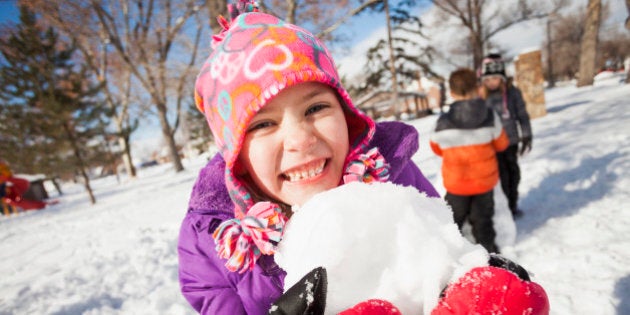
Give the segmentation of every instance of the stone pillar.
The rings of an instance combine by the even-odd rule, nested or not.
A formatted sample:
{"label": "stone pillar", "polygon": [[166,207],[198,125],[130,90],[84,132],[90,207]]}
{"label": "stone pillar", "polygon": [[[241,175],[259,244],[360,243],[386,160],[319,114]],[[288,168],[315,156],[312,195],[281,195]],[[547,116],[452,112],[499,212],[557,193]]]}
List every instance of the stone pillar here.
{"label": "stone pillar", "polygon": [[546,111],[544,89],[544,81],[541,54],[541,50],[536,50],[519,55],[515,61],[515,83],[522,92],[526,107],[531,119],[544,116],[546,115]]}

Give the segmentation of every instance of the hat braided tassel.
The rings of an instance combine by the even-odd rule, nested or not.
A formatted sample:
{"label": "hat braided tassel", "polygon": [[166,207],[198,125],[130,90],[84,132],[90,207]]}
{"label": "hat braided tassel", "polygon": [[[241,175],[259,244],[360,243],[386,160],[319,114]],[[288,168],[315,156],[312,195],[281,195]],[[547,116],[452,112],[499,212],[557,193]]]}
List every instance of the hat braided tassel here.
{"label": "hat braided tassel", "polygon": [[225,266],[229,270],[233,272],[237,271],[240,273],[253,269],[257,260],[262,254],[269,255],[273,254],[279,241],[281,240],[286,219],[278,205],[270,202],[258,202],[248,210],[247,214],[243,218],[239,219],[235,218],[224,222],[217,228],[213,234],[215,240],[217,253],[220,258],[227,259]]}
{"label": "hat braided tassel", "polygon": [[384,182],[388,180],[389,176],[389,165],[385,160],[376,147],[374,147],[366,153],[358,153],[352,157],[350,159],[343,177],[343,182],[348,183],[356,181],[368,183],[377,181],[380,182]]}

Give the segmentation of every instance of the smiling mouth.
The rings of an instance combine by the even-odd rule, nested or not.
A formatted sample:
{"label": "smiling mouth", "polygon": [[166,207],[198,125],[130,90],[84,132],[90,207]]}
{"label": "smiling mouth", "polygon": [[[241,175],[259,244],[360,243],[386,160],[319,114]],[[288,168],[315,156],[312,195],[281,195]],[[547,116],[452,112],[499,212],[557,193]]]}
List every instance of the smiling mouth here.
{"label": "smiling mouth", "polygon": [[286,172],[281,175],[284,179],[290,182],[297,182],[303,180],[309,179],[317,176],[322,173],[327,161],[326,159],[320,159],[322,160],[315,161]]}

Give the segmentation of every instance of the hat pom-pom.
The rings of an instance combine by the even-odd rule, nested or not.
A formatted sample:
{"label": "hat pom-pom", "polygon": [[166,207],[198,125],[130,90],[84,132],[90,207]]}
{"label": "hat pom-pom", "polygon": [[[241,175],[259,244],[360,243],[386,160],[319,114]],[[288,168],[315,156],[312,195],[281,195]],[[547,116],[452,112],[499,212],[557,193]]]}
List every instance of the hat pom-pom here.
{"label": "hat pom-pom", "polygon": [[213,234],[216,244],[216,249],[219,257],[227,260],[225,266],[232,272],[237,271],[240,273],[253,269],[257,260],[262,254],[269,255],[273,254],[279,241],[281,240],[285,224],[287,220],[278,205],[270,202],[258,202],[248,210],[246,215],[242,218],[237,218],[225,221],[217,228]]}
{"label": "hat pom-pom", "polygon": [[233,21],[240,15],[245,13],[254,12],[259,12],[258,6],[257,2],[249,0],[238,0],[234,3],[231,3],[227,5],[228,12],[230,17],[230,21],[221,15],[217,16],[217,23],[221,26],[222,30],[220,33],[212,36],[213,44],[212,43],[213,48],[219,44],[224,38],[227,31],[230,27],[230,22]]}
{"label": "hat pom-pom", "polygon": [[228,4],[228,10],[232,21],[241,14],[252,12],[257,12],[259,11],[257,2],[249,0],[238,0],[234,2],[236,3]]}

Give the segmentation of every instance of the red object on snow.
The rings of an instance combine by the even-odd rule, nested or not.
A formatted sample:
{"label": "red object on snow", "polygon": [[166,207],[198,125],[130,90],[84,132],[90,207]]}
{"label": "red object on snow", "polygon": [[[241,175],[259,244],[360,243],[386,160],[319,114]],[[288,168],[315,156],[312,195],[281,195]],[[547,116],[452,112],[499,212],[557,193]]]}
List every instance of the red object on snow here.
{"label": "red object on snow", "polygon": [[516,274],[502,268],[489,266],[474,268],[456,281],[447,287],[444,297],[440,299],[438,306],[432,311],[430,315],[465,314],[493,314],[514,315],[518,314],[541,315],[549,314],[549,301],[544,289],[537,283],[520,279]]}
{"label": "red object on snow", "polygon": [[[30,184],[28,180],[21,178],[10,176],[12,177],[5,178],[5,185],[4,189],[6,190],[4,196],[1,200],[7,205],[20,208],[26,211],[29,210],[38,210],[46,207],[47,203],[42,201],[32,200],[23,198],[23,194],[28,190]],[[12,185],[7,185],[10,183]]]}
{"label": "red object on snow", "polygon": [[351,308],[341,312],[337,315],[401,315],[401,312],[391,303],[387,301],[378,299],[371,299],[360,303]]}

